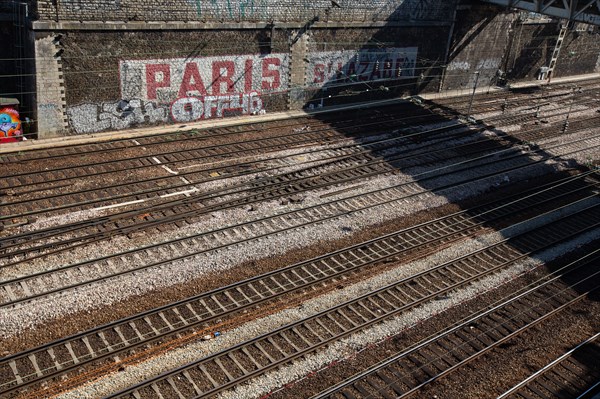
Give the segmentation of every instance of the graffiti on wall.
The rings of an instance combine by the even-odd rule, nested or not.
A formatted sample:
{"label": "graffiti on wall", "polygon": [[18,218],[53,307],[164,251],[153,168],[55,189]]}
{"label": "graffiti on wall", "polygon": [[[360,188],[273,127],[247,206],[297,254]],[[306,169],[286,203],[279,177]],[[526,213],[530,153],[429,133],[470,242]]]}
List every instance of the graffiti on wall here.
{"label": "graffiti on wall", "polygon": [[414,76],[418,50],[415,46],[408,48],[393,48],[371,49],[356,51],[345,50],[313,53],[309,58],[308,79],[309,85],[320,87],[327,85],[345,84],[349,82],[369,82],[383,80],[408,78]]}
{"label": "graffiti on wall", "polygon": [[95,104],[85,104],[67,108],[67,113],[72,128],[79,134],[93,133],[108,130],[120,130],[144,124],[152,124],[165,123],[169,122],[169,112],[168,107],[161,106],[152,102],[133,99],[124,103],[123,101],[103,103],[99,105]]}
{"label": "graffiti on wall", "polygon": [[0,137],[5,138],[22,136],[21,123],[18,111],[13,108],[9,107],[0,108]]}
{"label": "graffiti on wall", "polygon": [[[289,54],[258,55],[207,57],[183,59],[125,60],[119,63],[121,100],[97,104],[85,104],[68,107],[67,112],[71,126],[77,134],[92,133],[107,130],[118,130],[146,124],[175,123],[185,123],[206,119],[245,114],[255,114],[264,112],[264,97],[272,94],[286,92],[289,88]],[[405,48],[386,48],[373,50],[316,52],[308,56],[307,71],[308,85],[312,87],[361,82],[414,77],[417,57],[417,47]]]}
{"label": "graffiti on wall", "polygon": [[476,70],[489,69],[498,69],[501,63],[501,59],[482,59],[476,64],[472,64],[467,61],[459,61],[455,60],[448,64],[447,71],[453,71],[459,70],[466,71],[472,69]]}
{"label": "graffiti on wall", "polygon": [[119,62],[122,100],[97,104],[85,104],[69,107],[67,111],[71,126],[77,134],[123,129],[143,124],[174,123],[183,123],[236,114],[256,114],[264,111],[262,96],[287,90],[289,71],[289,54],[265,54],[235,56],[207,57],[184,59],[126,60]]}
{"label": "graffiti on wall", "polygon": [[121,85],[122,98],[135,98],[162,103],[171,103],[181,98],[190,97],[221,96],[255,92],[266,93],[279,91],[287,88],[288,82],[289,58],[288,54],[271,54],[267,55],[253,55],[209,57],[182,59],[142,60],[121,61],[120,65]]}

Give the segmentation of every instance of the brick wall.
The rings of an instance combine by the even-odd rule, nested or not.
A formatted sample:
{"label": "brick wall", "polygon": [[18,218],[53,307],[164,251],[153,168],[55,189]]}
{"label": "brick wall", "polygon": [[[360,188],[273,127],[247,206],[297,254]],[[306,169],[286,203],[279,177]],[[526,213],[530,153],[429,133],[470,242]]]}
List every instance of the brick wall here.
{"label": "brick wall", "polygon": [[[456,10],[454,0],[366,0],[361,2],[345,1],[264,0],[231,2],[224,0],[166,0],[155,2],[136,0],[39,0],[36,5],[40,22],[74,22],[66,28],[59,24],[45,24],[36,40],[38,75],[38,113],[45,118],[43,129],[53,134],[78,134],[156,124],[175,123],[261,111],[273,112],[288,109],[379,99],[401,95],[472,87],[479,71],[479,86],[496,84],[496,72],[500,69],[507,71],[511,80],[534,79],[538,69],[547,62],[557,31],[556,24],[523,24],[518,15],[497,7],[470,1],[457,10],[455,27],[450,27]],[[568,35],[554,77],[591,72],[600,66],[598,29]],[[160,29],[144,30],[137,25],[105,24],[101,21],[156,21]],[[169,21],[212,22],[222,24],[221,29],[196,23],[183,29],[170,27]],[[364,62],[370,63],[358,77],[347,76]],[[363,22],[359,27],[343,21]],[[237,22],[258,22],[254,25],[242,25]],[[385,66],[392,57],[394,68]],[[320,25],[312,25],[318,15]],[[95,22],[91,29],[86,21]]]}
{"label": "brick wall", "polygon": [[242,0],[238,1],[218,0],[164,0],[160,1],[140,0],[37,0],[37,7],[40,20],[63,21],[208,21],[229,22],[252,21],[308,21],[319,15],[320,20],[341,21],[413,20],[449,18],[453,11],[454,1],[422,0],[365,0],[358,2],[351,0],[270,0]]}
{"label": "brick wall", "polygon": [[579,30],[575,30],[568,33],[563,42],[561,49],[560,57],[553,74],[554,77],[566,76],[592,73],[597,71],[597,65],[600,55],[600,27],[588,27],[587,25],[579,24]]}
{"label": "brick wall", "polygon": [[[321,84],[309,80],[307,76],[314,73],[314,56],[329,60],[360,53],[382,54],[410,49],[419,59],[432,60],[443,49],[449,26],[441,27],[397,27],[362,29],[312,29],[306,32],[296,29],[264,29],[184,31],[131,31],[111,32],[67,31],[54,36],[55,49],[47,48],[40,55],[60,54],[60,61],[52,70],[60,69],[70,133],[78,134],[120,129],[142,125],[192,121],[201,118],[233,115],[233,102],[246,101],[247,97],[223,100],[222,94],[255,93],[260,96],[261,109],[272,112],[305,106],[324,87],[328,87],[333,71],[322,71],[326,76]],[[326,95],[334,97],[333,103],[364,100],[398,95],[415,89],[415,78],[409,77],[393,78],[374,83],[359,83],[329,90]],[[62,99],[59,92],[52,94],[47,90],[43,92],[60,110]],[[360,96],[338,95],[341,90],[349,90]],[[241,106],[239,112],[251,113],[255,108]],[[413,62],[404,73],[421,68]],[[225,90],[225,82],[236,85],[231,91]],[[242,71],[245,65],[253,69],[248,75]],[[212,95],[212,108],[205,104]],[[202,104],[194,98],[204,101],[204,110],[198,108]],[[384,92],[379,89],[383,85],[390,88]],[[54,83],[54,75],[48,75],[50,80]],[[366,94],[372,85],[375,89]],[[48,39],[43,44],[53,42]]]}
{"label": "brick wall", "polygon": [[512,29],[512,42],[506,57],[505,68],[507,72],[507,77],[512,80],[527,80],[536,79],[541,66],[549,66],[556,39],[559,33],[559,28],[557,23],[553,22],[531,23],[524,21],[516,21]]}
{"label": "brick wall", "polygon": [[506,52],[509,45],[512,26],[516,18],[515,14],[502,12],[501,8],[487,5],[482,6],[473,6],[458,12],[456,25],[449,50],[448,61],[444,74],[444,82],[442,90],[471,90],[477,78],[479,86],[495,85],[498,70],[503,68]]}

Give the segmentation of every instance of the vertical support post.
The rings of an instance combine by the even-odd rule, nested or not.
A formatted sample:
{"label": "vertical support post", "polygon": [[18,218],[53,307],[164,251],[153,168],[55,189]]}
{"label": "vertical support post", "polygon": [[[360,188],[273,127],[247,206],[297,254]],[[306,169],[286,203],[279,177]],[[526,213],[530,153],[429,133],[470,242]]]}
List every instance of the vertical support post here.
{"label": "vertical support post", "polygon": [[467,118],[470,118],[471,116],[472,105],[473,103],[474,97],[477,87],[480,74],[480,71],[476,71],[478,72],[475,72],[475,80],[471,97],[467,114]]}
{"label": "vertical support post", "polygon": [[458,5],[455,4],[454,12],[451,26],[449,30],[448,39],[446,45],[445,51],[444,64],[441,75],[438,91],[440,93],[442,92],[444,83],[446,79],[448,65],[450,53],[450,49],[454,32],[456,22],[457,10]]}
{"label": "vertical support post", "polygon": [[577,86],[574,86],[572,89],[572,97],[570,103],[569,109],[564,123],[563,129],[563,133],[565,133],[567,131],[569,124],[569,120],[570,114],[572,110],[574,102],[576,90],[577,90]]}

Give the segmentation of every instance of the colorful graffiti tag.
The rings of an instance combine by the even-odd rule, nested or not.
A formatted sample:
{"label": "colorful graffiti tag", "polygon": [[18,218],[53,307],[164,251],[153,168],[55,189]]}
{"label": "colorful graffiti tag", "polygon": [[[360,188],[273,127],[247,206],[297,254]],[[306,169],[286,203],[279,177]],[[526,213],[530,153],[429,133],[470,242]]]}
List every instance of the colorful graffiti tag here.
{"label": "colorful graffiti tag", "polygon": [[0,108],[0,138],[14,138],[22,136],[21,123],[18,111],[10,107]]}

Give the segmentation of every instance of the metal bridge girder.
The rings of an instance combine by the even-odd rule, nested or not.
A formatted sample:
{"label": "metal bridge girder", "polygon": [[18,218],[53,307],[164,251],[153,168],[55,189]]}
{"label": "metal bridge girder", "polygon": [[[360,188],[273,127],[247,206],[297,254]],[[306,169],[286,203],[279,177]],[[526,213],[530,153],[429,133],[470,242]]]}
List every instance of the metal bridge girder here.
{"label": "metal bridge girder", "polygon": [[574,21],[587,23],[600,26],[600,0],[480,0],[489,3],[522,9],[528,11],[555,17]]}

